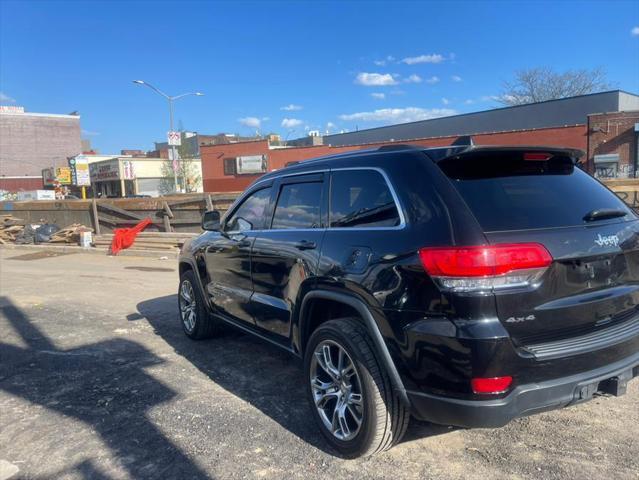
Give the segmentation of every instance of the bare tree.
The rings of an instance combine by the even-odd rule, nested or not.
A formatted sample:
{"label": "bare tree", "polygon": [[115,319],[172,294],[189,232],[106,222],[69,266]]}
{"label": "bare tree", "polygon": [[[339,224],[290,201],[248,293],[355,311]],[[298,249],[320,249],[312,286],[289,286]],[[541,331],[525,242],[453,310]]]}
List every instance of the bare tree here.
{"label": "bare tree", "polygon": [[568,70],[564,72],[558,72],[548,67],[539,67],[516,71],[513,80],[504,82],[502,93],[496,100],[505,105],[518,105],[563,98],[607,90],[612,87],[607,80],[605,71],[601,68],[589,69]]}

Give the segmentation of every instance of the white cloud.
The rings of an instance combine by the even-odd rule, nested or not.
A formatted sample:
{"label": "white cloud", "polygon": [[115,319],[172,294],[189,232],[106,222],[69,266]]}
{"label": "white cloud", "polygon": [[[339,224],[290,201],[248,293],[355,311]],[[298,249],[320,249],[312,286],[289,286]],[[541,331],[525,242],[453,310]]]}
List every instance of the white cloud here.
{"label": "white cloud", "polygon": [[15,103],[16,101],[15,99],[9,96],[2,92],[0,92],[0,102],[9,103]]}
{"label": "white cloud", "polygon": [[425,63],[429,63],[436,64],[440,63],[444,61],[444,56],[440,54],[432,54],[428,55],[421,55],[413,57],[408,57],[401,60],[401,62],[409,65]]}
{"label": "white cloud", "polygon": [[639,26],[634,26],[636,27],[632,28],[631,33],[632,36],[639,36]]}
{"label": "white cloud", "polygon": [[440,78],[436,76],[433,76],[426,79],[426,83],[431,84],[431,85],[434,84],[438,83],[440,80]]}
{"label": "white cloud", "polygon": [[462,80],[462,78],[461,77],[457,75],[453,75],[452,77],[451,75],[451,80],[454,82],[461,82]]}
{"label": "white cloud", "polygon": [[468,99],[464,101],[464,104],[469,105],[473,104],[476,102],[472,99]]}
{"label": "white cloud", "polygon": [[326,129],[328,130],[337,128],[337,125],[332,122],[328,121],[326,125]]}
{"label": "white cloud", "polygon": [[388,63],[391,63],[395,61],[395,57],[389,55],[385,58],[380,60],[375,60],[373,63],[378,66],[384,66]]}
{"label": "white cloud", "polygon": [[264,117],[263,118],[262,116],[261,121],[265,122],[270,120],[270,117],[266,116]]}
{"label": "white cloud", "polygon": [[422,82],[422,78],[419,75],[413,74],[403,80],[406,83],[420,83]]}
{"label": "white cloud", "polygon": [[281,109],[279,110],[286,111],[298,111],[303,109],[303,106],[294,104],[290,104],[279,108]]}
{"label": "white cloud", "polygon": [[354,83],[365,86],[380,86],[395,85],[398,83],[393,76],[394,75],[389,74],[371,73],[362,72],[357,75]]}
{"label": "white cloud", "polygon": [[281,126],[288,129],[297,127],[305,123],[301,120],[293,118],[284,118],[281,123]]}
{"label": "white cloud", "polygon": [[261,124],[261,122],[260,118],[254,117],[244,117],[238,119],[238,122],[243,125],[247,127],[254,128],[260,128]]}
{"label": "white cloud", "polygon": [[379,109],[368,112],[362,112],[340,115],[340,119],[344,121],[382,122],[389,123],[403,123],[415,121],[424,120],[452,115],[456,113],[454,109],[442,108],[426,109],[418,107],[408,107],[406,108],[389,108]]}
{"label": "white cloud", "polygon": [[371,93],[371,97],[372,97],[375,99],[381,100],[385,99],[385,93],[381,93],[375,92],[377,93]]}
{"label": "white cloud", "polygon": [[450,103],[450,100],[445,97],[442,97],[441,102],[442,100],[442,104],[447,105],[451,104]]}
{"label": "white cloud", "polygon": [[95,131],[86,130],[82,129],[80,133],[84,136],[95,136],[100,135],[100,133]]}

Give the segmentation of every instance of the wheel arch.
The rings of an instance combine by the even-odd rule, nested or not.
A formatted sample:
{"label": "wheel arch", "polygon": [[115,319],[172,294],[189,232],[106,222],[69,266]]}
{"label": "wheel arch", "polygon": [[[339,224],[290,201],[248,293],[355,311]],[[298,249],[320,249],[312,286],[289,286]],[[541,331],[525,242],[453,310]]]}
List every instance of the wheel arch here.
{"label": "wheel arch", "polygon": [[202,296],[205,300],[206,306],[210,309],[209,298],[206,292],[202,283],[201,273],[198,268],[194,260],[189,258],[180,258],[179,263],[179,274],[180,276],[185,272],[189,270],[193,272],[196,279],[197,285],[196,287],[198,288]]}
{"label": "wheel arch", "polygon": [[324,290],[315,290],[306,294],[303,299],[299,314],[299,343],[300,351],[303,357],[306,344],[315,328],[310,315],[313,302],[319,300],[326,300],[343,305],[357,314],[364,324],[372,339],[379,358],[390,378],[394,388],[405,405],[409,406],[410,402],[398,371],[394,363],[387,346],[374,318],[366,304],[355,296],[339,292]]}

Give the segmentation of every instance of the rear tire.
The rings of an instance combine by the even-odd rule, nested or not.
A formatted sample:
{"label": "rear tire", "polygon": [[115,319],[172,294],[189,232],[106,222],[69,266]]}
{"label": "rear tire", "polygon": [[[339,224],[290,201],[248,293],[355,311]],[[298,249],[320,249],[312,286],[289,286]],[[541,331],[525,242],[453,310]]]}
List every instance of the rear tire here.
{"label": "rear tire", "polygon": [[210,315],[207,306],[199,288],[194,272],[190,269],[181,274],[178,292],[178,300],[179,314],[183,330],[188,337],[192,339],[197,340],[208,338],[217,335],[220,330],[220,322]]}
{"label": "rear tire", "polygon": [[387,450],[400,441],[406,431],[410,416],[407,409],[393,390],[391,382],[384,368],[377,358],[372,340],[366,329],[358,318],[344,318],[326,322],[316,329],[309,340],[304,360],[307,389],[312,411],[322,433],[331,445],[343,456],[349,458],[372,455]]}

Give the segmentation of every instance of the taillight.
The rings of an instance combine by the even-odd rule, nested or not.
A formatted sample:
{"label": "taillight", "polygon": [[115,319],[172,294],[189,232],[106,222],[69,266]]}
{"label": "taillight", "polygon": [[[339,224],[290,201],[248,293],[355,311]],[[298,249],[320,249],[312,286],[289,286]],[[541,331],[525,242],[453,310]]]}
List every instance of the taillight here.
{"label": "taillight", "polygon": [[522,243],[518,244],[501,244],[488,246],[422,248],[418,251],[421,262],[425,269],[439,284],[442,288],[455,291],[482,291],[529,286],[534,285],[552,262],[552,257],[543,245],[536,243]]}
{"label": "taillight", "polygon": [[481,378],[475,378],[471,379],[471,386],[474,393],[479,394],[498,394],[503,393],[509,389],[513,380],[511,376],[501,376],[503,377]]}

